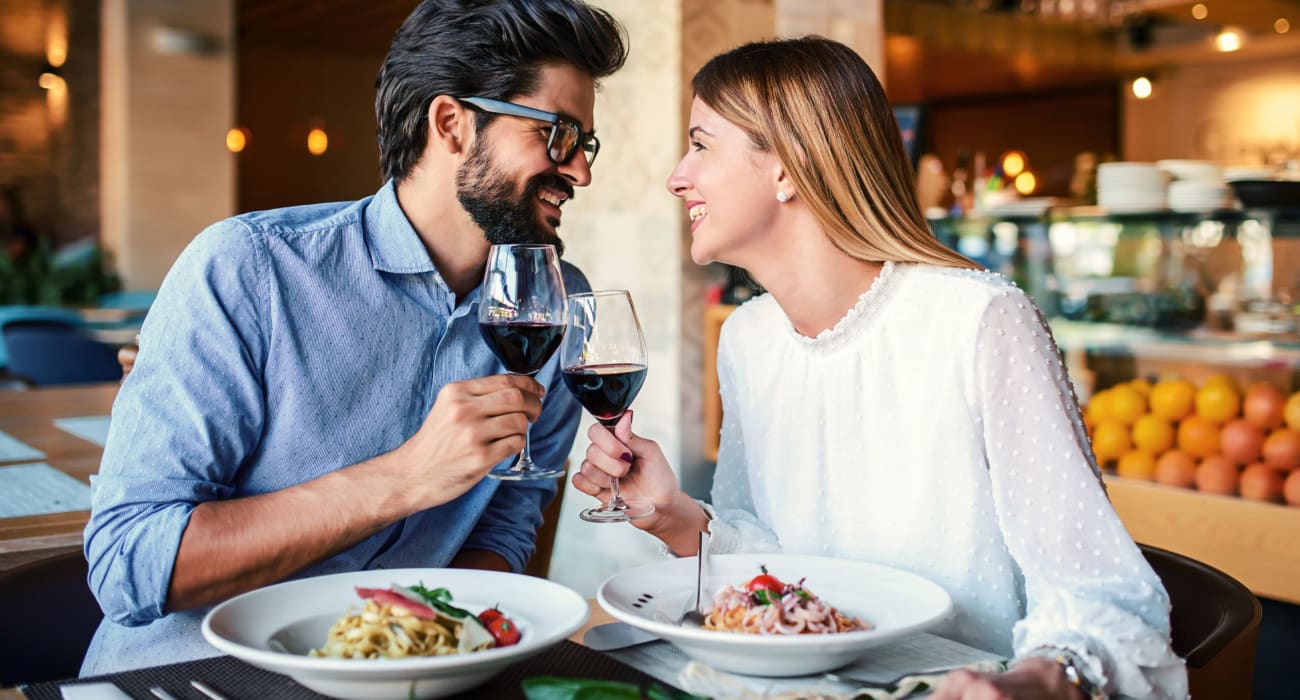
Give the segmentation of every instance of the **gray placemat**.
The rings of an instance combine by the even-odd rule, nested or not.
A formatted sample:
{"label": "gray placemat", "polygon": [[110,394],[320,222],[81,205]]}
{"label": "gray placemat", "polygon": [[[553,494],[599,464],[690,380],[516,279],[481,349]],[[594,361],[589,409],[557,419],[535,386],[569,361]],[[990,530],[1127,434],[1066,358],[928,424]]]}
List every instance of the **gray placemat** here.
{"label": "gray placemat", "polygon": [[[163,687],[181,700],[207,700],[204,696],[189,685],[190,680],[201,680],[233,700],[272,698],[279,700],[328,700],[328,698],[298,684],[288,677],[260,669],[229,656],[211,658],[75,680],[34,684],[23,689],[29,700],[61,700],[60,687],[65,684],[111,681],[136,700],[154,700],[148,688]],[[566,640],[538,655],[509,667],[482,685],[459,694],[455,698],[520,699],[524,697],[520,685],[525,678],[545,675],[572,678],[592,678],[630,683],[644,687],[657,680],[603,654]]]}

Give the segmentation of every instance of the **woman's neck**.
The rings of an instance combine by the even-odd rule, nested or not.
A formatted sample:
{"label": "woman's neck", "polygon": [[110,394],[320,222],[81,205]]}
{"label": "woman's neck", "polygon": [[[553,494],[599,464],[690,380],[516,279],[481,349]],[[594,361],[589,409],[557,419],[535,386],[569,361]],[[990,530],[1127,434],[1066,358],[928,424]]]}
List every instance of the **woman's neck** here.
{"label": "woman's neck", "polygon": [[799,334],[812,338],[834,327],[856,304],[861,296],[870,289],[882,269],[881,263],[863,261],[849,256],[837,248],[818,229],[804,235],[790,236],[788,249],[765,255],[762,261],[746,269],[772,295]]}

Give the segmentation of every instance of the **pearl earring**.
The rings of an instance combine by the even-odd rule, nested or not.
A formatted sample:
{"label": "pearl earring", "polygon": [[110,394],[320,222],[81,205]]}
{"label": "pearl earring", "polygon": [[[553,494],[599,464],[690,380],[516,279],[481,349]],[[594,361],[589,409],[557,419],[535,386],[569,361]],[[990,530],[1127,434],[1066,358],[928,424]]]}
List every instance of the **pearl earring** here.
{"label": "pearl earring", "polygon": [[790,197],[786,192],[782,191],[778,191],[776,197],[778,202],[785,203],[789,201]]}

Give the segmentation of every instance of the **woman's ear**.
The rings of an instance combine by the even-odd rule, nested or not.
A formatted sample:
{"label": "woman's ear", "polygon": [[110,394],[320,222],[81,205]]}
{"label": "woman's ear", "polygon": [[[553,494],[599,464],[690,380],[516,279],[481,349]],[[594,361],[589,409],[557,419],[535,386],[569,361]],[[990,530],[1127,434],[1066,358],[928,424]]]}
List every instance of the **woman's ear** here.
{"label": "woman's ear", "polygon": [[[778,194],[778,201],[784,203],[795,198],[796,194],[796,188],[794,183],[786,171],[784,167],[778,164],[776,170],[775,190]],[[784,198],[780,197],[784,194]]]}
{"label": "woman's ear", "polygon": [[473,135],[473,123],[469,110],[456,99],[446,95],[439,95],[431,101],[428,111],[428,123],[429,127],[428,148],[435,148],[447,154],[460,154],[468,144]]}

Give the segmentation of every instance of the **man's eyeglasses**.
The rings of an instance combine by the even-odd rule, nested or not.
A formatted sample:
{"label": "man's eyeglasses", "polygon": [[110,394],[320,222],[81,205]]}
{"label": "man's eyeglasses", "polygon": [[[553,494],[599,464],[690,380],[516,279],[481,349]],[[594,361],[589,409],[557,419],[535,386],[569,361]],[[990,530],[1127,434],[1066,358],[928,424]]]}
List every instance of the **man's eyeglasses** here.
{"label": "man's eyeglasses", "polygon": [[550,161],[558,165],[562,165],[568,162],[580,147],[583,151],[589,166],[593,163],[599,150],[600,142],[593,133],[584,133],[576,120],[566,116],[504,101],[480,97],[460,97],[459,100],[478,110],[489,113],[527,118],[552,124],[547,146],[547,154]]}

